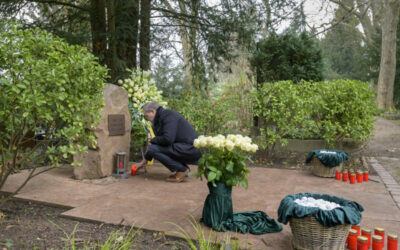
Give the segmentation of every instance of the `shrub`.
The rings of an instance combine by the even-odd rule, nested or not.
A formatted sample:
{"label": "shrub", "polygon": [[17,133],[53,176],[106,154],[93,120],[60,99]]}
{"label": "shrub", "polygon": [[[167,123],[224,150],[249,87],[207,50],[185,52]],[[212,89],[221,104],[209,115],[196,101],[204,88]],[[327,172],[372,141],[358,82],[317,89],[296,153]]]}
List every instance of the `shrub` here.
{"label": "shrub", "polygon": [[226,102],[224,97],[219,98],[213,97],[215,98],[204,97],[199,94],[193,93],[190,91],[185,91],[179,98],[175,99],[170,99],[168,103],[171,108],[178,112],[185,117],[194,128],[198,134],[209,135],[224,134],[230,129],[228,121],[230,120],[230,113],[226,112],[227,108]]}
{"label": "shrub", "polygon": [[253,122],[253,115],[251,93],[254,89],[255,85],[255,79],[251,78],[244,72],[240,72],[235,75],[227,75],[222,79],[225,81],[218,84],[219,90],[224,98],[224,106],[226,107],[225,112],[230,119],[227,124],[229,127],[229,133],[233,133],[250,134],[250,129]]}
{"label": "shrub", "polygon": [[257,73],[257,82],[260,83],[270,82],[286,80],[290,80],[294,82],[298,82],[302,80],[309,81],[321,81],[323,78],[324,66],[322,52],[316,40],[312,38],[305,32],[303,32],[299,35],[292,32],[285,33],[287,34],[279,35],[273,33],[265,39],[258,42],[256,51],[253,54],[253,58],[251,59],[251,63]]}
{"label": "shrub", "polygon": [[[3,186],[9,175],[19,169],[27,167],[31,169],[26,181],[38,174],[37,168],[45,159],[49,159],[51,164],[56,165],[63,159],[68,159],[70,155],[86,151],[89,145],[95,148],[95,138],[89,128],[94,128],[100,118],[99,109],[103,107],[103,88],[107,70],[98,64],[97,59],[83,47],[70,45],[49,33],[38,29],[22,30],[18,24],[13,23],[1,22],[0,29],[0,188]],[[44,131],[44,140],[36,141],[35,134],[42,130]],[[24,186],[25,182],[16,192]],[[27,143],[32,147],[26,147]]]}
{"label": "shrub", "polygon": [[361,141],[370,137],[373,127],[373,117],[376,111],[373,92],[369,88],[369,84],[353,80],[336,80],[329,82],[303,82],[296,84],[290,81],[279,82],[264,84],[255,94],[255,114],[262,117],[261,128],[260,127],[261,135],[264,139],[260,141],[262,147],[271,147],[277,143],[284,145],[287,143],[287,138],[299,138],[303,139],[320,138],[325,140],[331,145],[340,144],[346,137],[355,141]]}

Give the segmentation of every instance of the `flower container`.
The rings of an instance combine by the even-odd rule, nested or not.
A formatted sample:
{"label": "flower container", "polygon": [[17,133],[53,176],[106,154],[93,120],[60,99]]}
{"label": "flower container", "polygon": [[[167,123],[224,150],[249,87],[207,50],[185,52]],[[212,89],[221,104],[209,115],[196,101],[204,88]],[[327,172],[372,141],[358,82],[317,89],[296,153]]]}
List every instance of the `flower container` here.
{"label": "flower container", "polygon": [[[324,194],[320,194],[300,193],[286,196],[281,202],[278,212],[278,221],[285,224],[289,222],[290,227],[293,235],[292,243],[293,249],[304,250],[308,249],[331,250],[341,250],[345,249],[345,243],[348,235],[351,228],[351,224],[358,224],[361,220],[361,213],[364,209],[358,203],[341,198]],[[333,202],[343,207],[347,207],[345,214],[341,208],[336,208],[329,210],[324,210],[318,207],[309,207],[298,204],[295,200],[304,197],[313,197],[316,200],[321,199],[326,201]],[[355,242],[356,245],[356,237]]]}
{"label": "flower container", "polygon": [[299,218],[291,218],[289,222],[293,236],[292,244],[294,249],[303,250],[309,249],[334,250],[343,250],[345,245],[346,238],[350,229],[350,224],[341,225],[330,227],[326,227],[320,224],[314,217],[310,216],[311,217]]}
{"label": "flower container", "polygon": [[332,167],[328,167],[322,164],[320,160],[318,158],[314,157],[313,157],[311,161],[312,170],[311,168],[311,170],[314,175],[321,177],[328,177],[332,178],[336,176],[336,171],[341,171],[342,169],[342,164],[338,165],[340,166]]}

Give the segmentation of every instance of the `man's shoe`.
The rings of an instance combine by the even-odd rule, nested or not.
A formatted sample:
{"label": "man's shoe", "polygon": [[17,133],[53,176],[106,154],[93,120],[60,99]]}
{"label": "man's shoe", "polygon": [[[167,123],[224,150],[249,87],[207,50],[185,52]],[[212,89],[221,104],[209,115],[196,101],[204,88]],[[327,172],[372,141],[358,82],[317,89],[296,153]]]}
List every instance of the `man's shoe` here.
{"label": "man's shoe", "polygon": [[171,177],[167,178],[167,181],[172,182],[182,182],[185,178],[188,171],[188,168],[186,171],[182,172],[176,172],[175,177]]}
{"label": "man's shoe", "polygon": [[176,176],[176,172],[174,172],[170,175],[169,176],[168,178],[175,178]]}

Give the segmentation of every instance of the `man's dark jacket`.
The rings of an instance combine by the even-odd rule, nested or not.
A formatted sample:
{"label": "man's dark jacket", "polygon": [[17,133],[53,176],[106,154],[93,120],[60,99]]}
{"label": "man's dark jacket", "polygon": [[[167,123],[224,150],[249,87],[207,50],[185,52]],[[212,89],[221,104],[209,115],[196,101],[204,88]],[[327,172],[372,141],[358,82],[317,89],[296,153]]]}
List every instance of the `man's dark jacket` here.
{"label": "man's dark jacket", "polygon": [[173,110],[165,109],[163,107],[159,107],[156,112],[153,122],[153,130],[156,137],[151,140],[151,144],[154,144],[162,146],[171,146],[175,152],[180,154],[180,158],[185,162],[196,162],[201,156],[200,151],[193,146],[194,140],[198,137],[197,134],[189,122],[181,115]]}

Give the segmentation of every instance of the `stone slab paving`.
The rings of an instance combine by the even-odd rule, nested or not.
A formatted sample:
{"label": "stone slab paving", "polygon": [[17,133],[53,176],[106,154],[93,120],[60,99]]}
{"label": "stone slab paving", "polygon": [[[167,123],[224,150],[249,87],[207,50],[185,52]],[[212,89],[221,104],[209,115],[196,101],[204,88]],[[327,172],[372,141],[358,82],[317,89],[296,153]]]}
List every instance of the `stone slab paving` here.
{"label": "stone slab paving", "polygon": [[389,173],[379,162],[378,160],[373,157],[371,157],[370,162],[371,165],[380,177],[395,202],[400,209],[400,186],[397,182]]}
{"label": "stone slab paving", "polygon": [[[80,220],[85,220],[124,225],[133,225],[148,230],[169,232],[178,229],[172,223],[179,225],[189,232],[192,231],[188,219],[192,217],[198,222],[200,218],[204,201],[208,193],[206,182],[190,177],[182,183],[168,183],[163,180],[170,173],[163,167],[156,164],[148,168],[148,172],[126,179],[107,178],[94,181],[80,181],[72,179],[72,168],[64,167],[49,171],[32,179],[17,196],[18,198],[62,206],[70,209],[64,212],[63,216]],[[286,195],[300,192],[323,193],[334,195],[359,202],[365,209],[360,227],[383,227],[388,232],[400,235],[400,209],[384,184],[371,181],[352,185],[347,182],[337,181],[332,178],[322,178],[314,176],[308,171],[250,167],[251,173],[249,177],[249,188],[234,187],[232,194],[233,205],[234,211],[260,210],[265,212],[271,217],[277,220],[277,210],[281,201]],[[217,238],[237,237],[243,245],[247,246],[251,249],[291,249],[290,241],[292,236],[289,225],[283,225],[283,232],[261,235],[246,235],[234,233],[216,233]],[[27,173],[23,172],[10,177],[2,191],[10,192],[16,189]],[[211,230],[201,224],[207,236]],[[197,171],[194,166],[192,172]],[[393,190],[398,188],[393,186]]]}

